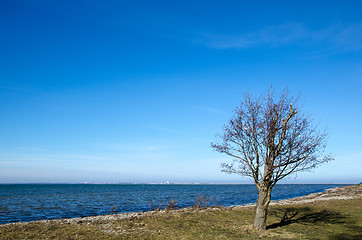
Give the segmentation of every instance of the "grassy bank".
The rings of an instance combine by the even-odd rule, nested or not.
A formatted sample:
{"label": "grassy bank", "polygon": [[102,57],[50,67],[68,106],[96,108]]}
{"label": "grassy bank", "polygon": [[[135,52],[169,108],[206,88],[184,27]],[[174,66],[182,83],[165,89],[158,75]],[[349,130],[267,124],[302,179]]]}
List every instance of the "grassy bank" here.
{"label": "grassy bank", "polygon": [[340,200],[317,201],[312,203],[300,203],[270,206],[268,221],[268,230],[264,232],[257,231],[252,228],[254,213],[254,207],[197,209],[184,209],[175,211],[159,212],[139,217],[133,217],[125,219],[107,220],[98,219],[90,221],[84,220],[79,220],[71,222],[60,221],[38,222],[23,224],[9,224],[0,226],[0,239],[362,239],[362,197],[355,197],[354,199]]}

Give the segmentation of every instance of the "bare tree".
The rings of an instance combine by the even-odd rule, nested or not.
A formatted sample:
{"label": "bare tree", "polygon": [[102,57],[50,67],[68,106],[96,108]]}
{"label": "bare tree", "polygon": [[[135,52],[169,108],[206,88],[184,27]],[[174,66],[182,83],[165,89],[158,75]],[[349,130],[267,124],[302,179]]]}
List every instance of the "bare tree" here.
{"label": "bare tree", "polygon": [[295,98],[289,96],[286,88],[278,97],[271,88],[267,93],[258,98],[253,98],[246,93],[244,100],[239,107],[235,109],[235,114],[229,122],[223,129],[223,133],[220,137],[221,143],[212,143],[211,145],[216,151],[230,155],[234,161],[230,164],[222,163],[222,171],[230,174],[234,173],[244,176],[252,177],[258,190],[258,198],[256,204],[256,213],[254,225],[257,229],[266,229],[266,223],[268,207],[271,200],[271,191],[278,181],[293,173],[310,170],[327,161],[334,160],[331,155],[323,155],[323,151],[325,147],[326,131],[319,132],[316,126],[313,125],[313,120],[310,116],[306,116],[300,109],[297,104],[299,97]]}

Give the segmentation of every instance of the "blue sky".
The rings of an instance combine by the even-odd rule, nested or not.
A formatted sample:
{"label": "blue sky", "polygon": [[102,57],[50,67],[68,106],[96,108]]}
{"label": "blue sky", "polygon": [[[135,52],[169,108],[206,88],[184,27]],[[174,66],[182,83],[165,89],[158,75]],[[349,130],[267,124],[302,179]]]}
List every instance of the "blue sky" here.
{"label": "blue sky", "polygon": [[0,3],[0,145],[0,183],[41,182],[153,182],[250,183],[250,179],[220,173],[220,163],[229,160],[210,148],[210,142],[217,140],[215,136],[232,115],[232,111],[240,102],[244,93],[249,92],[257,96],[266,91],[271,85],[278,90],[288,87],[293,96],[301,91],[304,110],[310,113],[321,126],[327,126],[329,134],[326,152],[335,154],[335,161],[322,166],[311,173],[303,173],[288,179],[283,183],[356,183],[361,181],[362,157],[362,93],[362,4],[358,1],[131,1],[35,1],[5,0]]}

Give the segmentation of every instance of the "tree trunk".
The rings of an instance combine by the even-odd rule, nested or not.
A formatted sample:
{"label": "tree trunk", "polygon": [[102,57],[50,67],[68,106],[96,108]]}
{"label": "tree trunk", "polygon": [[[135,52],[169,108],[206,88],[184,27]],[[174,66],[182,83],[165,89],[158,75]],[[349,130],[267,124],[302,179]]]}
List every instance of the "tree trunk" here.
{"label": "tree trunk", "polygon": [[255,228],[265,230],[266,228],[266,223],[268,207],[270,202],[271,196],[271,187],[261,186],[258,190],[259,193],[258,198],[256,204],[256,214],[254,222],[254,226]]}

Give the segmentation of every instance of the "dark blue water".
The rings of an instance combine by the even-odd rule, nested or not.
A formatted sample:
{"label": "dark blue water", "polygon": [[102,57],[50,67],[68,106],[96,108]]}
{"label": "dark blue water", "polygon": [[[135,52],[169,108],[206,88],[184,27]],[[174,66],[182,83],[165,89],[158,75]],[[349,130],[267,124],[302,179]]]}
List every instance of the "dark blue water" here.
{"label": "dark blue water", "polygon": [[[9,185],[0,185],[0,224],[22,221],[28,221],[46,219],[68,218],[108,214],[112,212],[123,212],[146,211],[150,210],[150,201],[155,207],[160,204],[164,204],[173,199],[178,201],[177,206],[182,207],[192,206],[198,195],[205,195],[209,197],[218,197],[217,205],[228,206],[255,203],[257,196],[257,188],[253,185],[151,185],[95,184],[11,184]],[[280,184],[275,187],[272,192],[272,200],[278,200],[300,196],[316,192],[321,192],[325,189],[340,186],[336,184]]]}

